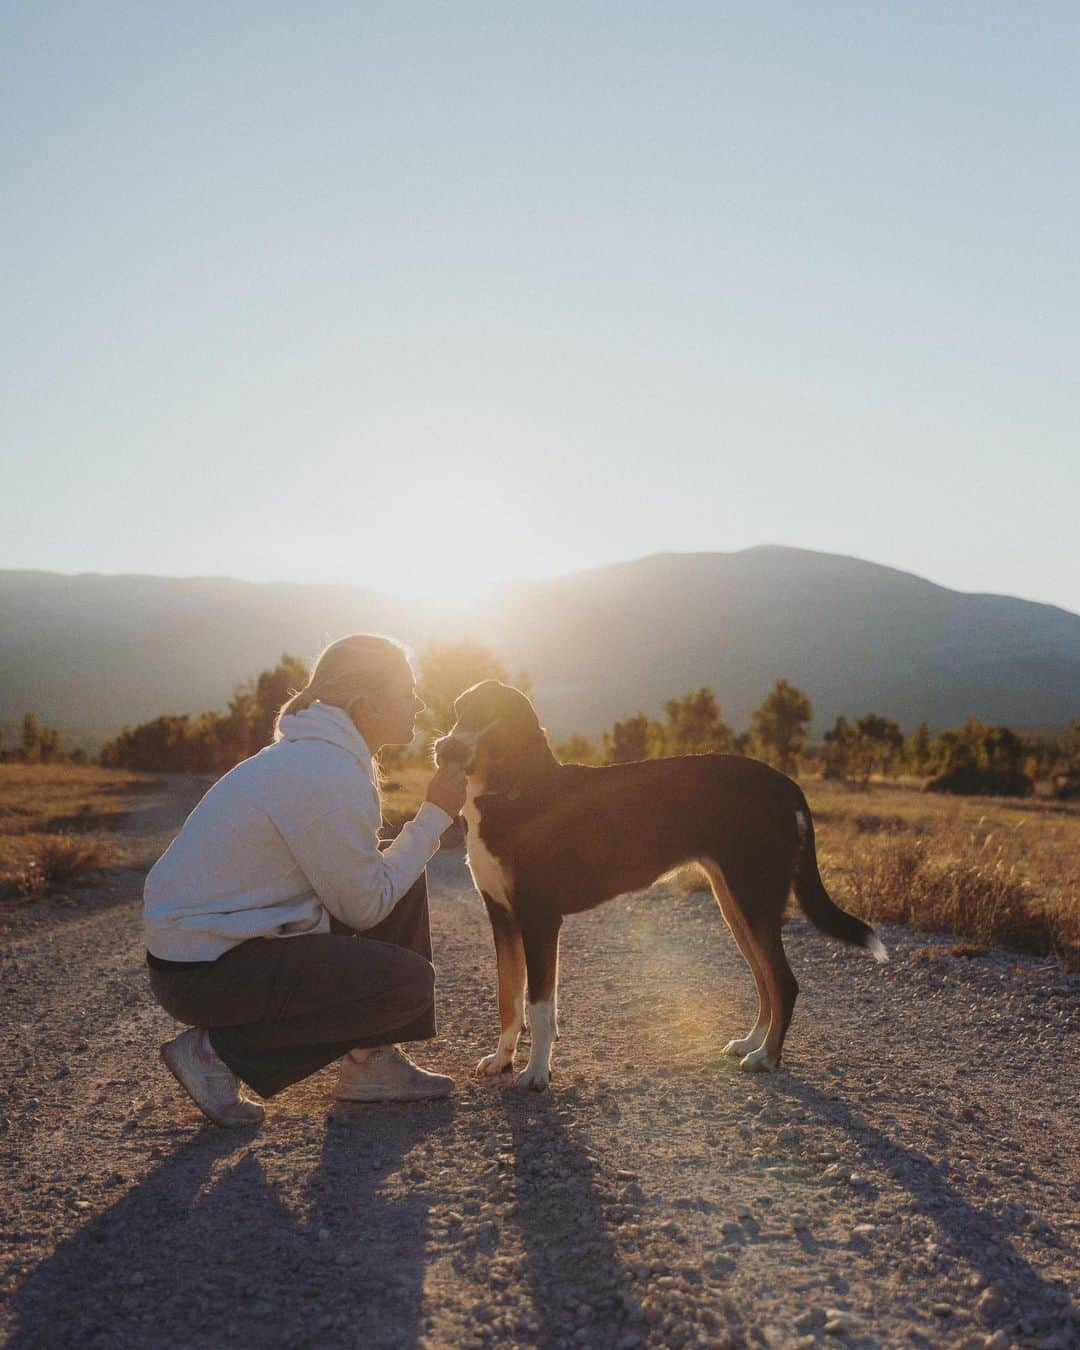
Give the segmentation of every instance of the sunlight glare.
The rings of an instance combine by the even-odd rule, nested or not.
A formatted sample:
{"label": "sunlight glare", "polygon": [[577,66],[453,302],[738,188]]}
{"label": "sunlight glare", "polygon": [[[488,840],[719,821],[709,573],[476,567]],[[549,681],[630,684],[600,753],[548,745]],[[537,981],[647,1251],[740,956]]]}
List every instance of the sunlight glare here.
{"label": "sunlight glare", "polygon": [[535,573],[535,531],[525,523],[505,513],[463,498],[442,498],[436,503],[424,503],[408,512],[407,547],[403,548],[399,575],[395,589],[398,594],[451,610],[469,609],[483,604],[505,585]]}

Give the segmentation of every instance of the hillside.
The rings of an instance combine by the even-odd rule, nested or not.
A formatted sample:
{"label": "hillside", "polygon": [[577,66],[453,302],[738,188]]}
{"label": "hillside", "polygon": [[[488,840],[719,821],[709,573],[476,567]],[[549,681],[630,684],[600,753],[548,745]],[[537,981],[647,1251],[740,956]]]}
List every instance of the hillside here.
{"label": "hillside", "polygon": [[[708,682],[716,689],[726,719],[741,727],[776,677],[784,675],[810,692],[819,731],[842,712],[880,711],[909,727],[925,718],[933,727],[954,724],[970,713],[1021,727],[1053,725],[1080,714],[1080,615],[1011,597],[958,593],[901,571],[845,557],[778,547],[759,547],[735,553],[663,554],[509,589],[468,622],[468,635],[492,644],[510,670],[528,669],[545,723],[556,736],[577,729],[595,733],[616,717],[640,708],[655,713],[665,697]],[[224,705],[235,683],[272,664],[283,649],[308,658],[328,639],[360,628],[393,633],[421,649],[428,639],[463,636],[440,611],[352,587],[255,583],[219,578],[171,578],[0,571],[0,722],[13,722],[28,708],[75,739],[97,742],[120,727],[165,712],[194,712]]]}

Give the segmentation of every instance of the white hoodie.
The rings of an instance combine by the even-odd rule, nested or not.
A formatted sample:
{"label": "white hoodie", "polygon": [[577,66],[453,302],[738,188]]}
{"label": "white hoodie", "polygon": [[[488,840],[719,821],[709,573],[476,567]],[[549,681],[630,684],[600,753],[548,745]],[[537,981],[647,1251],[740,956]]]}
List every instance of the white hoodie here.
{"label": "white hoodie", "polygon": [[251,937],[283,937],[329,931],[330,915],[361,931],[379,923],[421,874],[452,817],[428,801],[383,853],[376,846],[381,813],[369,749],[346,712],[318,701],[281,721],[282,739],[236,766],[209,789],[145,880],[144,913],[147,947],[158,958],[177,961],[209,961]]}

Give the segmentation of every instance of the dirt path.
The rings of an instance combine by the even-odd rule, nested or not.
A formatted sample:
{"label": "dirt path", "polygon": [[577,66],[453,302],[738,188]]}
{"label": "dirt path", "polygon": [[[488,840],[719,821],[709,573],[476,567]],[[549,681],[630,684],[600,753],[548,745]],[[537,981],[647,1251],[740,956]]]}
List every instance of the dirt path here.
{"label": "dirt path", "polygon": [[496,1037],[490,933],[457,851],[440,854],[429,869],[438,962],[442,1037],[418,1057],[459,1079],[450,1101],[410,1107],[332,1107],[329,1070],[277,1098],[257,1134],[227,1134],[205,1124],[160,1068],[155,1048],[174,1028],[147,995],[137,898],[142,873],[189,809],[196,787],[181,780],[129,822],[136,862],[74,908],[41,914],[0,935],[3,1205],[0,1332],[10,1346],[131,1346],[752,1345],[1074,1345],[1080,1325],[1066,1282],[1076,1289],[1080,1230],[1080,983],[1046,964],[1002,954],[970,961],[917,957],[926,937],[884,930],[894,961],[884,968],[794,922],[786,940],[803,991],[788,1044],[787,1072],[748,1080],[718,1050],[753,1020],[752,983],[710,900],[654,888],[567,923],[563,948],[562,1027],[551,1094],[527,1095],[469,1072]]}

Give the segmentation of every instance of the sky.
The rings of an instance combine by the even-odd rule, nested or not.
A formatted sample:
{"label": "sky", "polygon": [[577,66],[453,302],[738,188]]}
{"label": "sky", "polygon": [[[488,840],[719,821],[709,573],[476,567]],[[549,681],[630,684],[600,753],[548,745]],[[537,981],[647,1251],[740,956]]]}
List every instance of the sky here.
{"label": "sky", "polygon": [[963,590],[1010,593],[1080,611],[1078,341],[1080,306],[1080,11],[1073,3],[635,3],[347,3],[0,3],[0,567],[337,582],[458,603],[505,579],[556,575],[648,554],[782,544],[866,557]]}

